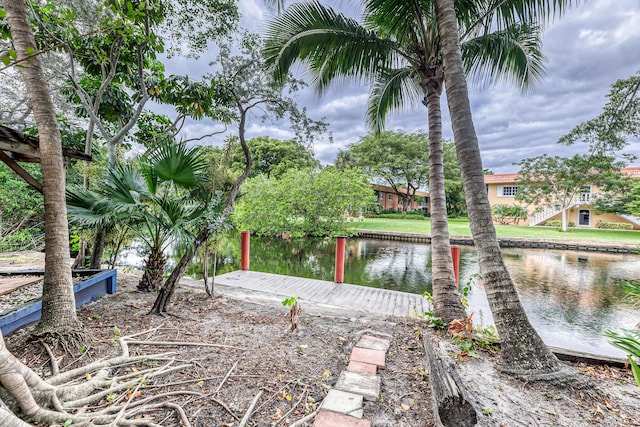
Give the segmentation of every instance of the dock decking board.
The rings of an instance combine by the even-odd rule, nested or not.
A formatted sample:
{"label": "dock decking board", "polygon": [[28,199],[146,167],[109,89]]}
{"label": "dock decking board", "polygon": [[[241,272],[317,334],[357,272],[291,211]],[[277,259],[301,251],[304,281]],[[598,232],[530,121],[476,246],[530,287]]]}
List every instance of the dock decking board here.
{"label": "dock decking board", "polygon": [[418,308],[418,313],[421,313],[423,297],[420,295],[369,287],[347,284],[337,284],[332,282],[266,273],[247,271],[236,271],[216,276],[215,283],[220,285],[246,289],[278,295],[284,298],[296,295],[301,299],[316,303],[326,304],[347,309],[353,309],[381,315],[414,316],[414,307]]}

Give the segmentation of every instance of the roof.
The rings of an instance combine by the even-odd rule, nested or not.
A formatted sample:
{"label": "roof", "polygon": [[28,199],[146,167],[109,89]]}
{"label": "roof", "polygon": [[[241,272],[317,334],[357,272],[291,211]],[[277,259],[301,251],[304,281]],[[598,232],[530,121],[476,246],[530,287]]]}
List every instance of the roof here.
{"label": "roof", "polygon": [[621,171],[623,174],[627,175],[631,178],[640,178],[640,167],[629,167],[625,168],[622,168]]}
{"label": "roof", "polygon": [[[372,188],[375,190],[384,192],[389,193],[396,194],[396,191],[391,186],[387,186],[376,184],[371,184]],[[416,190],[414,196],[429,197],[429,193],[423,191],[417,190]],[[403,188],[398,188],[398,192],[406,194],[407,190]]]}
{"label": "roof", "polygon": [[[492,174],[484,175],[484,180],[485,184],[510,183],[515,183],[518,176],[518,173],[509,173],[507,174]],[[627,167],[621,169],[621,172],[631,178],[640,179],[640,167]]]}
{"label": "roof", "polygon": [[514,183],[518,175],[517,173],[510,173],[508,174],[490,174],[484,175],[484,180],[486,184],[497,183]]}

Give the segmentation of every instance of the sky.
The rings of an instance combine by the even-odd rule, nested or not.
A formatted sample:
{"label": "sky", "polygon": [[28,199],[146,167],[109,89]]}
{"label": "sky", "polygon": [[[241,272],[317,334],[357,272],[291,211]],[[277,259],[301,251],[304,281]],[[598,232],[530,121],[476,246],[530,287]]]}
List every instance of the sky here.
{"label": "sky", "polygon": [[[547,59],[545,75],[540,83],[525,94],[514,88],[504,85],[479,88],[469,84],[471,106],[484,167],[498,173],[518,172],[518,166],[513,162],[543,154],[567,156],[585,152],[586,147],[583,143],[568,147],[556,143],[558,139],[580,123],[596,116],[601,112],[611,85],[618,79],[629,77],[640,70],[640,0],[584,0],[565,15],[545,27],[542,50]],[[328,120],[332,139],[327,135],[314,143],[313,151],[322,164],[332,164],[339,150],[359,141],[369,130],[365,123],[365,117],[368,89],[365,84],[341,82],[333,86],[320,98],[311,87],[298,93],[296,99],[300,107],[306,107],[311,118]],[[427,111],[421,104],[389,116],[386,129],[408,132],[427,132]],[[272,15],[264,9],[262,0],[240,0],[241,26],[258,33]],[[291,138],[293,134],[288,127],[288,122],[264,122],[254,117],[247,129],[248,138],[265,135],[281,139]],[[177,60],[167,64],[168,71],[197,77],[203,73],[203,64],[210,62],[208,57],[196,62]],[[185,136],[198,136],[220,127],[217,123],[189,122],[184,129]],[[443,135],[445,139],[453,140],[445,96],[443,96]],[[640,156],[640,140],[631,138],[625,152]],[[200,142],[220,146],[224,139],[223,134]],[[640,165],[640,160],[636,160],[633,165]]]}

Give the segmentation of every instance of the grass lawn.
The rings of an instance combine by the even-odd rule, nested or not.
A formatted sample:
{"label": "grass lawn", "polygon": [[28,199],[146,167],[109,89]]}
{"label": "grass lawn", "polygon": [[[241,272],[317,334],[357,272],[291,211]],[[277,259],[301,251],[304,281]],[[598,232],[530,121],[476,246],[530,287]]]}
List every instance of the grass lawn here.
{"label": "grass lawn", "polygon": [[[560,232],[557,228],[520,226],[506,226],[496,225],[497,235],[501,237],[513,237],[539,239],[554,239],[566,241],[585,241],[614,242],[640,245],[640,231],[572,228],[567,232]],[[418,220],[401,219],[365,218],[363,222],[354,223],[353,227],[358,229],[369,230],[430,234],[430,219]],[[471,236],[468,219],[455,218],[457,219],[449,219],[449,230],[451,236]]]}

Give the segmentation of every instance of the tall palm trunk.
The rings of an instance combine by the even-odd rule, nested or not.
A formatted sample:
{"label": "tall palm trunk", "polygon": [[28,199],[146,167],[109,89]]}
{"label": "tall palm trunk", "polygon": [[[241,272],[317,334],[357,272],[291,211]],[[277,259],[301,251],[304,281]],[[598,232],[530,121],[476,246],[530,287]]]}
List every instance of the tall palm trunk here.
{"label": "tall palm trunk", "polygon": [[448,324],[455,319],[463,319],[466,315],[457,291],[452,261],[445,190],[443,152],[441,111],[440,100],[442,88],[442,82],[440,78],[434,77],[425,81],[422,86],[426,96],[422,103],[428,108],[429,136],[429,167],[431,215],[431,224],[432,290],[435,316],[442,318]]}
{"label": "tall palm trunk", "polygon": [[61,138],[57,123],[54,106],[51,100],[39,55],[32,55],[27,60],[28,52],[37,52],[35,41],[31,28],[26,7],[22,0],[3,0],[18,60],[22,61],[18,68],[25,82],[26,88],[32,107],[39,134],[45,217],[45,269],[42,300],[42,318],[33,333],[37,336],[52,334],[67,337],[82,327],[76,315],[70,263],[69,238],[65,194],[65,170],[62,151]]}
{"label": "tall palm trunk", "polygon": [[520,302],[511,278],[504,264],[492,220],[490,207],[484,182],[483,170],[477,138],[473,123],[467,88],[458,41],[458,31],[453,0],[436,0],[436,8],[439,32],[441,39],[445,73],[446,92],[455,140],[457,156],[461,171],[469,213],[471,230],[478,255],[480,270],[484,280],[489,304],[500,336],[501,348],[501,368],[510,373],[526,379],[540,380],[549,379],[565,379],[569,373],[544,344],[529,322]]}

